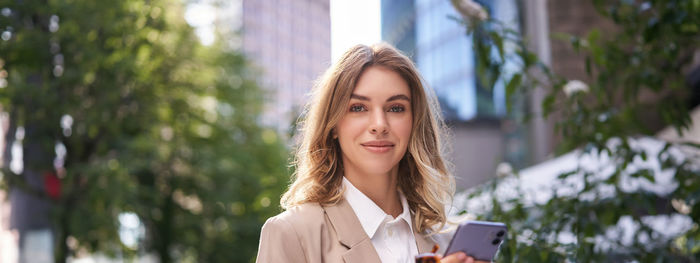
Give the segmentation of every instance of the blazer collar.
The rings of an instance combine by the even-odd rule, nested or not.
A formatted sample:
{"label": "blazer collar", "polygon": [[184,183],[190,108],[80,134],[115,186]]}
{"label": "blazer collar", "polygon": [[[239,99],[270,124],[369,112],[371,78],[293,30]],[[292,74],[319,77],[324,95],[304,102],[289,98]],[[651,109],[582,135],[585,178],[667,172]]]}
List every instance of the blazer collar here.
{"label": "blazer collar", "polygon": [[417,246],[419,253],[423,253],[432,252],[432,249],[435,243],[431,238],[421,233],[417,232],[417,228],[413,227],[414,236],[417,244]]}
{"label": "blazer collar", "polygon": [[373,262],[382,263],[375,249],[372,244],[371,240],[367,235],[349,203],[343,197],[337,204],[323,207],[335,231],[341,244],[349,249],[343,256],[345,262]]}

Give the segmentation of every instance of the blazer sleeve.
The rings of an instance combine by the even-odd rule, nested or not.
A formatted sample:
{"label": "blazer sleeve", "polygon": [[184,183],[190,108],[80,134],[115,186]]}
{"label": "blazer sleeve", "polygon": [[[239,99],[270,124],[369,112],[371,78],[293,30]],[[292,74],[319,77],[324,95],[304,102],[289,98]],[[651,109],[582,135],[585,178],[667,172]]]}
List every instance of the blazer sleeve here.
{"label": "blazer sleeve", "polygon": [[260,263],[277,262],[306,262],[306,258],[300,239],[292,225],[286,219],[279,217],[273,217],[268,219],[262,228],[256,262]]}

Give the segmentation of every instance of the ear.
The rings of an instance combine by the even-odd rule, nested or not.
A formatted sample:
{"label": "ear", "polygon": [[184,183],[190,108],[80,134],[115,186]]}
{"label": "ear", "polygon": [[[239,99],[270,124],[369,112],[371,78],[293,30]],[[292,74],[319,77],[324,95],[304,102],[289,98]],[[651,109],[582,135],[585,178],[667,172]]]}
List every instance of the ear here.
{"label": "ear", "polygon": [[338,138],[338,134],[337,133],[336,128],[332,128],[331,131],[331,135],[333,139],[337,139]]}

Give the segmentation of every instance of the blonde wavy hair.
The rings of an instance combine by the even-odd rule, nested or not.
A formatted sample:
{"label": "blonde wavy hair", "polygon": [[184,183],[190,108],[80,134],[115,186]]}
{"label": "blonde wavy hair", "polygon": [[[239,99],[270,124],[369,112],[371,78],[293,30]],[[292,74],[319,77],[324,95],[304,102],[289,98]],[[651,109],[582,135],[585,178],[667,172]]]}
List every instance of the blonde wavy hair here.
{"label": "blonde wavy hair", "polygon": [[411,136],[409,142],[407,152],[399,163],[399,174],[398,179],[399,189],[403,192],[414,215],[414,225],[418,231],[423,232],[438,225],[442,227],[446,221],[445,205],[449,203],[454,193],[454,179],[448,168],[448,164],[443,158],[444,147],[441,140],[446,131],[435,96],[427,92],[412,61],[390,45],[382,43],[370,46],[357,45],[348,50],[335,64],[331,66],[317,82],[312,91],[312,98],[305,108],[304,119],[300,122],[301,130],[301,142],[297,149],[293,163],[296,169],[293,177],[293,182],[281,200],[282,208],[287,209],[303,203],[314,202],[323,205],[334,204],[343,198],[342,183],[342,159],[340,145],[332,136],[332,131],[344,115],[357,82],[366,68],[373,66],[381,66],[398,73],[407,83],[410,88],[413,120]]}

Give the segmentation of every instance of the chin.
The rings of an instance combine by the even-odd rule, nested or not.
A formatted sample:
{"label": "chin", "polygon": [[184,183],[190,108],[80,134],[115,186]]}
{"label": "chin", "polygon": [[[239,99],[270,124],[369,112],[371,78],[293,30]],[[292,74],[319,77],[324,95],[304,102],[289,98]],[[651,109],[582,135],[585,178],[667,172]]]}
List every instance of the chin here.
{"label": "chin", "polygon": [[398,166],[398,161],[392,164],[388,164],[386,161],[376,160],[368,160],[367,165],[361,168],[363,168],[367,173],[376,174],[374,173],[384,174],[388,173],[393,169]]}

